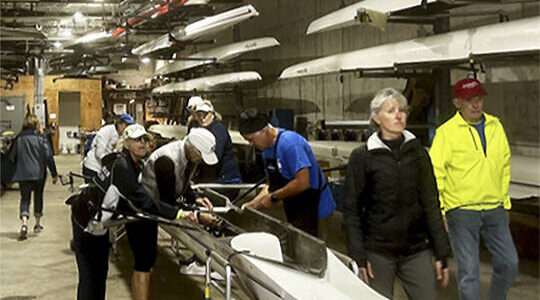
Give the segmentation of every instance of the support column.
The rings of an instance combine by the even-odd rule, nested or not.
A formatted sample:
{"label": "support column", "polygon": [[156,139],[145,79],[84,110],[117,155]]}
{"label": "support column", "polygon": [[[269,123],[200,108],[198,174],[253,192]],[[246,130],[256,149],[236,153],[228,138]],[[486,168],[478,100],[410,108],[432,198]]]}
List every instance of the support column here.
{"label": "support column", "polygon": [[45,130],[46,122],[46,110],[44,102],[44,79],[45,61],[43,58],[33,57],[34,71],[34,113],[40,121],[41,128]]}
{"label": "support column", "polygon": [[[433,120],[437,127],[438,126],[448,119],[452,114],[453,110],[452,99],[451,81],[450,70],[447,68],[438,68],[434,70],[437,81],[436,83],[433,107]],[[443,17],[441,18],[437,18],[434,24],[434,34],[440,34],[450,31],[449,17]],[[435,130],[430,130],[430,139],[433,135]]]}

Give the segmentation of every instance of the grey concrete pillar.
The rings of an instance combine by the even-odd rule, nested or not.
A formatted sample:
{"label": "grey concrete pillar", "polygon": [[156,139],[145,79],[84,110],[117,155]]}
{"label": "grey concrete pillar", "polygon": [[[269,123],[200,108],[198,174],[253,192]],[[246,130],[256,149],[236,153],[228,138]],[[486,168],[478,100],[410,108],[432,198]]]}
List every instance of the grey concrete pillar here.
{"label": "grey concrete pillar", "polygon": [[[452,115],[454,111],[452,103],[452,95],[450,75],[450,70],[446,68],[438,68],[434,70],[437,80],[435,89],[434,108],[434,121],[437,126],[441,124],[445,121]],[[449,17],[445,17],[441,18],[437,18],[434,24],[434,34],[441,34],[449,31],[450,27],[449,22]]]}

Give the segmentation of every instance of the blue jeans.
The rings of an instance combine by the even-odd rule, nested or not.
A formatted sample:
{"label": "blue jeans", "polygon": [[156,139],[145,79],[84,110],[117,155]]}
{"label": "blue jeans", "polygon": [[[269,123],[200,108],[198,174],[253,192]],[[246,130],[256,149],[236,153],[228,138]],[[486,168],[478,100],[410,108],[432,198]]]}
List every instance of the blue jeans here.
{"label": "blue jeans", "polygon": [[43,194],[45,185],[46,177],[38,180],[32,181],[20,181],[19,185],[21,197],[19,213],[19,217],[22,219],[24,217],[29,218],[29,209],[31,201],[31,195],[33,190],[34,194],[34,217],[41,217],[43,214]]}
{"label": "blue jeans", "polygon": [[475,300],[480,299],[479,290],[479,242],[481,236],[487,249],[492,254],[493,272],[487,298],[491,300],[505,299],[511,285],[518,272],[518,256],[512,239],[504,209],[498,208],[494,209],[479,211],[460,209],[449,211],[446,215],[449,232],[449,237],[458,271],[458,287],[461,300]]}

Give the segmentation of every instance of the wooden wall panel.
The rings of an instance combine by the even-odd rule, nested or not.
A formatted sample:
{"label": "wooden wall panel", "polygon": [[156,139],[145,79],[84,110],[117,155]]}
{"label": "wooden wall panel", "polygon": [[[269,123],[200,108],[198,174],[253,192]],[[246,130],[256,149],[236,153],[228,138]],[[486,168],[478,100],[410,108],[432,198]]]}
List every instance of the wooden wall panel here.
{"label": "wooden wall panel", "polygon": [[[46,76],[44,81],[45,91],[45,100],[47,98],[49,113],[54,113],[58,115],[59,96],[59,92],[80,92],[81,102],[81,126],[81,130],[98,129],[101,127],[102,112],[101,111],[102,96],[101,91],[101,80],[67,79],[59,80],[53,83],[52,79],[57,76]],[[56,154],[58,151],[58,133],[57,131],[53,138],[53,143]],[[54,123],[58,124],[57,119]]]}
{"label": "wooden wall panel", "polygon": [[[58,98],[59,92],[80,92],[81,98],[81,130],[99,129],[101,126],[102,112],[101,108],[102,100],[101,80],[93,80],[71,79],[59,80],[53,83],[52,79],[58,76],[45,76],[44,81],[44,96],[47,101],[49,114],[54,113],[58,116],[58,108],[59,102]],[[24,96],[25,104],[34,105],[34,76],[21,76],[18,83],[14,84],[13,90],[0,90],[0,95],[4,96]],[[58,153],[58,128],[53,137],[53,145],[55,149],[55,153]],[[51,120],[49,121],[58,124],[58,120]]]}
{"label": "wooden wall panel", "polygon": [[[12,90],[6,90],[2,88],[0,90],[0,96],[23,96],[25,103],[25,110],[27,104],[33,107],[34,99],[34,76],[20,76],[18,83],[14,83],[14,86]],[[2,87],[5,86],[5,82],[3,79],[0,83]]]}

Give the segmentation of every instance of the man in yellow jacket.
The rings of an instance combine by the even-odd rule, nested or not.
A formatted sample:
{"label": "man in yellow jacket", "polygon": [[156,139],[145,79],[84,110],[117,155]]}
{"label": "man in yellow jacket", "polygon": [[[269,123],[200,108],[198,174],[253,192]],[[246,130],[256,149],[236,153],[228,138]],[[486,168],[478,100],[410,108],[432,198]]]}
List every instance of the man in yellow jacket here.
{"label": "man in yellow jacket", "polygon": [[469,78],[458,81],[454,87],[455,96],[453,103],[459,112],[437,129],[430,152],[439,191],[441,206],[458,270],[458,283],[460,299],[480,299],[479,290],[479,243],[481,235],[486,247],[492,255],[493,273],[487,299],[505,299],[508,291],[518,271],[518,257],[511,235],[505,210],[512,208],[508,192],[510,177],[510,150],[504,130],[499,119],[483,112],[483,102],[487,94],[478,80]]}

